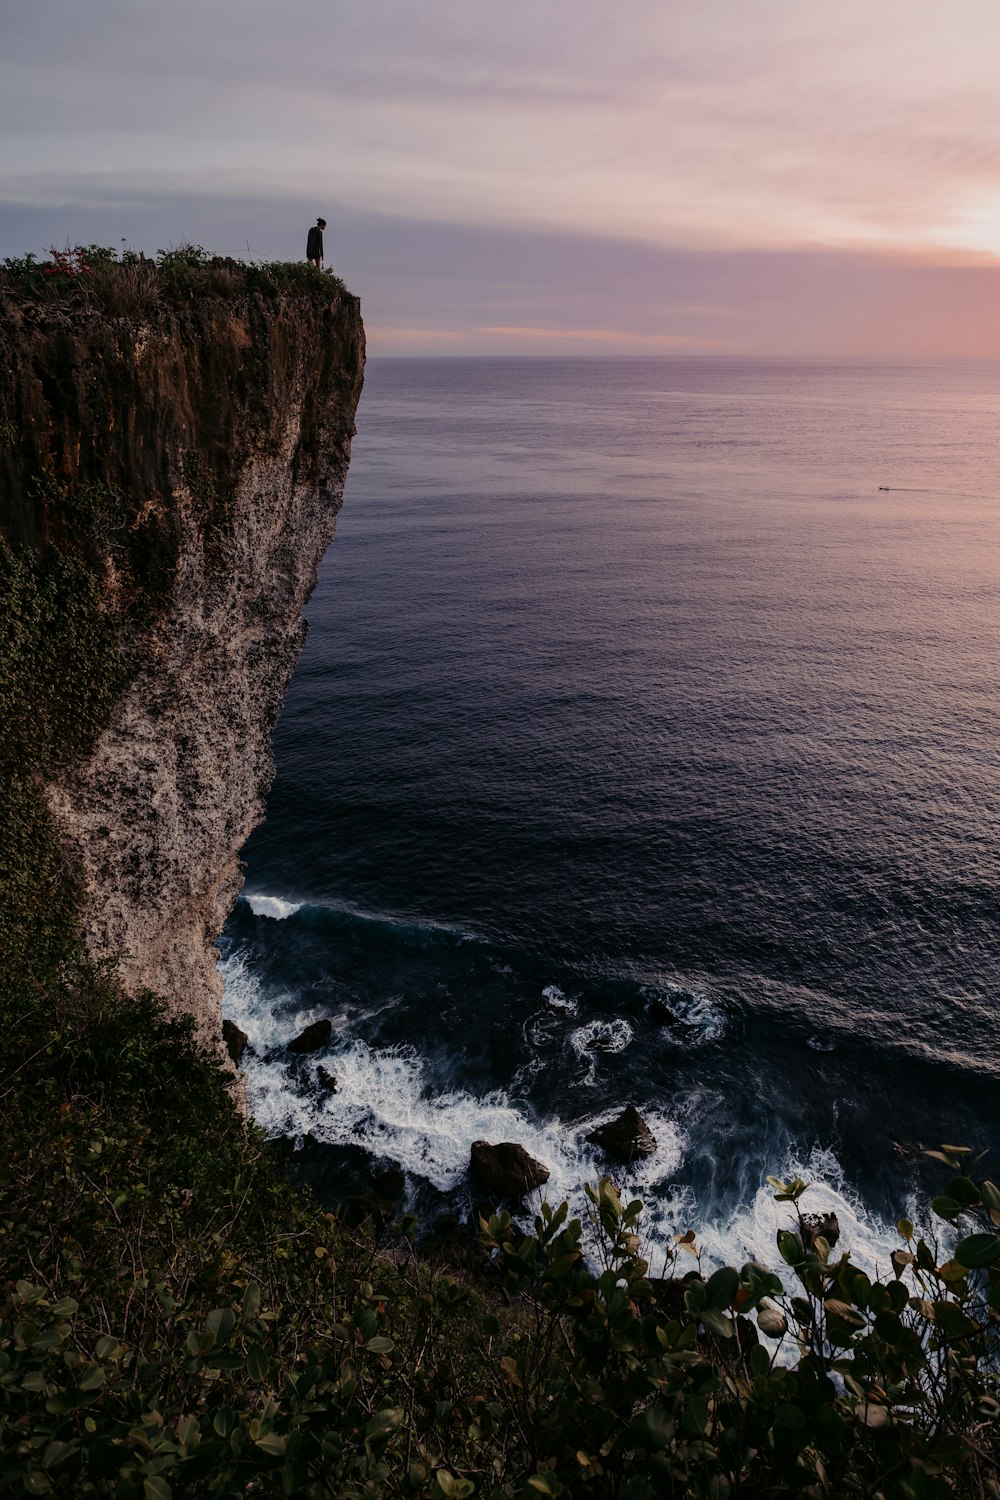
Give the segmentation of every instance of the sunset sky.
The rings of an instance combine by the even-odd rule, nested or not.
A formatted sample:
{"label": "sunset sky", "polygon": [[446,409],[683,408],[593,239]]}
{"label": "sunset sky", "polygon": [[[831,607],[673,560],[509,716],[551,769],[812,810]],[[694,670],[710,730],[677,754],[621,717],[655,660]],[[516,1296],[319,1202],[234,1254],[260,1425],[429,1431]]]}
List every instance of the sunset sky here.
{"label": "sunset sky", "polygon": [[0,82],[0,256],[81,240],[132,244],[150,251],[188,238],[225,253],[295,259],[316,214],[326,216],[328,258],[362,299],[373,353],[689,353],[1000,356],[1000,3],[988,0],[666,0],[508,0],[502,7],[469,0],[180,0],[156,8],[128,0],[4,0]]}

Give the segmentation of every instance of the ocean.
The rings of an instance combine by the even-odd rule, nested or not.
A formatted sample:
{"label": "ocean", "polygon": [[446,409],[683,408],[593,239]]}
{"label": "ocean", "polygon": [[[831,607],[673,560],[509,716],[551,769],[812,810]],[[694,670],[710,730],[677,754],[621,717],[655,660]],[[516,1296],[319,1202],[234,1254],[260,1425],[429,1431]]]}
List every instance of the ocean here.
{"label": "ocean", "polygon": [[[684,360],[374,359],[369,364],[345,506],[308,612],[311,632],[275,735],[277,773],[265,821],[245,850],[247,886],[221,941],[226,1011],[252,1038],[246,1061],[251,1112],[269,1134],[290,1139],[299,1173],[333,1204],[361,1151],[406,1172],[406,1200],[426,1222],[476,1201],[466,1175],[472,1140],[518,1140],[551,1168],[548,1196],[582,1206],[581,1185],[607,1169],[586,1133],[632,1101],[651,1125],[658,1149],[623,1178],[646,1205],[645,1231],[654,1266],[678,1232],[695,1227],[709,1262],[775,1258],[774,1231],[788,1220],[764,1179],[798,1171],[813,1183],[802,1207],[836,1211],[855,1260],[885,1269],[898,1215],[918,1216],[937,1175],[919,1153],[943,1140],[995,1151],[1000,1142],[1000,755],[1000,364],[874,364]],[[283,1043],[321,1016],[334,1021],[331,1048],[291,1067]],[[338,1079],[335,1094],[316,1086],[318,1063]]]}

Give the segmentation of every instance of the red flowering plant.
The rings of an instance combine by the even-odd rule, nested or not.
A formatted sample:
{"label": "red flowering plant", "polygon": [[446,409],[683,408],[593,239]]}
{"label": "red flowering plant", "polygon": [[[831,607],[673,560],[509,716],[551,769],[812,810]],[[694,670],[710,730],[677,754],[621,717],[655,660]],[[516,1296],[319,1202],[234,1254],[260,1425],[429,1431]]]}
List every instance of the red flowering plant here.
{"label": "red flowering plant", "polygon": [[51,261],[43,266],[43,273],[50,278],[60,277],[70,280],[76,280],[89,272],[91,268],[87,256],[86,247],[78,246],[61,250],[50,247]]}

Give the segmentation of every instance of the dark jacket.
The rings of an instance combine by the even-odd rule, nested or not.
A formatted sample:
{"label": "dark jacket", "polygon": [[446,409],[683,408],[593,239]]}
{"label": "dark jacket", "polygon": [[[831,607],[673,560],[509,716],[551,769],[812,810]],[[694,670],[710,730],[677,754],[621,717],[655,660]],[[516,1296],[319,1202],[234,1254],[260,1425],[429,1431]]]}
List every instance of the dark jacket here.
{"label": "dark jacket", "polygon": [[316,225],[309,229],[306,256],[307,260],[323,259],[323,234],[320,226]]}

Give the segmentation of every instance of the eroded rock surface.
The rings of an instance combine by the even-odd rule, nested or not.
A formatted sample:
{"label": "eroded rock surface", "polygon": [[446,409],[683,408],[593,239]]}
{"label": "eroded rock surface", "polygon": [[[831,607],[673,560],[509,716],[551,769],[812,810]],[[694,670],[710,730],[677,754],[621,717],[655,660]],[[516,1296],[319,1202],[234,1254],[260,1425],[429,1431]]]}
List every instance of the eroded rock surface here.
{"label": "eroded rock surface", "polygon": [[648,1126],[634,1106],[630,1104],[616,1118],[603,1124],[587,1135],[587,1141],[598,1145],[607,1155],[624,1164],[650,1156],[656,1148],[656,1140]]}
{"label": "eroded rock surface", "polygon": [[511,1142],[492,1144],[482,1141],[475,1141],[471,1148],[470,1172],[482,1186],[499,1198],[518,1202],[528,1193],[546,1182],[550,1175],[549,1169],[530,1155],[520,1144]]}
{"label": "eroded rock surface", "polygon": [[801,1234],[804,1247],[810,1249],[818,1237],[824,1238],[832,1250],[840,1238],[840,1226],[836,1212],[830,1211],[826,1213],[809,1214],[801,1216]]}
{"label": "eroded rock surface", "polygon": [[[215,941],[242,885],[239,852],[261,817],[273,773],[270,736],[306,630],[301,614],[341,506],[364,364],[364,338],[358,302],[333,281],[302,291],[254,292],[233,273],[222,271],[197,295],[118,317],[82,301],[33,305],[0,299],[0,333],[8,362],[0,375],[0,420],[17,438],[0,455],[4,533],[13,546],[73,548],[100,577],[106,610],[123,621],[132,679],[92,754],[49,782],[48,796],[68,854],[84,875],[83,926],[93,957],[119,957],[127,990],[154,989],[174,1010],[194,1015],[202,1039],[224,1057]],[[80,528],[81,504],[100,512],[101,524]]]}
{"label": "eroded rock surface", "polygon": [[332,1034],[332,1022],[328,1017],[310,1024],[301,1033],[288,1043],[287,1051],[301,1055],[317,1051],[329,1045]]}
{"label": "eroded rock surface", "polygon": [[248,1036],[245,1032],[229,1019],[224,1019],[222,1023],[222,1038],[234,1066],[238,1067],[249,1040]]}

